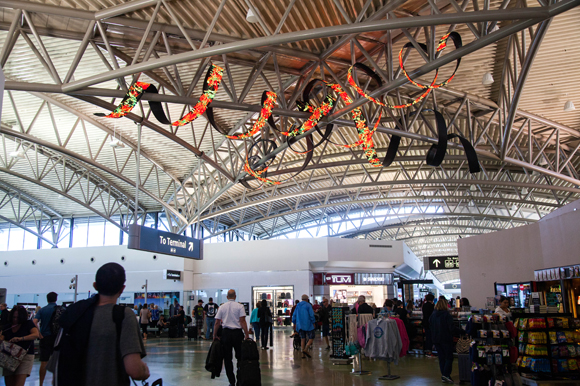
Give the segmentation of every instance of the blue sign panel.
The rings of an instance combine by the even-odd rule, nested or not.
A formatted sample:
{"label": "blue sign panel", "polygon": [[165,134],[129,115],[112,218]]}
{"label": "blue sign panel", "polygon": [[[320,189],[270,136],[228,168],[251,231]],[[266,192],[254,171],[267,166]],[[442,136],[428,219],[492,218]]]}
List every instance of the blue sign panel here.
{"label": "blue sign panel", "polygon": [[203,259],[203,241],[185,236],[141,226],[137,225],[131,225],[129,231],[129,237],[128,248],[133,249],[142,250],[187,258],[200,260]]}

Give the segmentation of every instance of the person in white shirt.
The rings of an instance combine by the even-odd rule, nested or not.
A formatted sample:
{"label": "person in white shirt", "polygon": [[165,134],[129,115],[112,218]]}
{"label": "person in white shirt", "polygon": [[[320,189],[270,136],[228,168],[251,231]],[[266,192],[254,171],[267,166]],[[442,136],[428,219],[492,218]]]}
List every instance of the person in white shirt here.
{"label": "person in white shirt", "polygon": [[[228,302],[221,305],[215,318],[216,320],[213,336],[214,339],[220,339],[222,343],[224,365],[230,385],[236,385],[233,368],[232,355],[232,349],[234,349],[236,358],[239,361],[241,353],[241,347],[243,339],[249,339],[249,333],[246,321],[246,315],[244,306],[242,304],[235,302],[236,298],[236,290],[230,289],[227,295]],[[217,333],[221,325],[223,329],[220,338]]]}
{"label": "person in white shirt", "polygon": [[496,308],[495,313],[500,315],[501,316],[510,317],[512,316],[511,311],[509,308],[510,303],[510,299],[506,297],[502,296],[501,296],[499,301],[500,305]]}

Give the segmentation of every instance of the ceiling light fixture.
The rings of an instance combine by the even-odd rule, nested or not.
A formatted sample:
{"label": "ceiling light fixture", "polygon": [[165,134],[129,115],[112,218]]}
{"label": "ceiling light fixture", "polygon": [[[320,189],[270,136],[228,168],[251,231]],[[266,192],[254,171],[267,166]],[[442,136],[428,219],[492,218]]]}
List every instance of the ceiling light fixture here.
{"label": "ceiling light fixture", "polygon": [[114,138],[109,142],[109,146],[115,149],[120,148],[124,148],[125,146],[119,139],[115,138]]}
{"label": "ceiling light fixture", "polygon": [[246,18],[247,22],[252,23],[258,23],[258,18],[254,12],[253,11],[251,7],[248,10]]}
{"label": "ceiling light fixture", "polygon": [[564,110],[562,111],[567,112],[574,111],[575,109],[575,107],[572,101],[570,100],[569,100],[565,102]]}
{"label": "ceiling light fixture", "polygon": [[492,74],[488,72],[489,73],[485,73],[482,79],[482,84],[488,86],[486,85],[490,85],[494,83],[494,79]]}
{"label": "ceiling light fixture", "polygon": [[9,154],[10,157],[12,158],[25,159],[25,153],[21,148],[20,150],[14,151]]}
{"label": "ceiling light fixture", "polygon": [[473,185],[470,185],[470,191],[474,192],[477,191],[477,186],[475,184],[471,184]]}
{"label": "ceiling light fixture", "polygon": [[521,191],[522,195],[527,195],[529,191],[528,190],[526,187],[523,187]]}

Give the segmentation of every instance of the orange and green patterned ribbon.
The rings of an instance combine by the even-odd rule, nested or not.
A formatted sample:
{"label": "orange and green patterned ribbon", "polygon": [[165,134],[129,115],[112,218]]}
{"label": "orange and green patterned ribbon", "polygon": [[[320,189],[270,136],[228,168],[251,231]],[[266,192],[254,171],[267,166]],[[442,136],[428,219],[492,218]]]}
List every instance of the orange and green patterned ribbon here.
{"label": "orange and green patterned ribbon", "polygon": [[[456,62],[456,66],[451,76],[446,80],[438,84],[436,83],[440,69],[437,69],[433,81],[428,85],[423,85],[413,80],[406,71],[403,61],[403,51],[407,48],[414,48],[413,43],[407,43],[399,52],[399,65],[405,77],[414,85],[424,90],[422,94],[416,98],[411,102],[400,105],[393,105],[381,102],[381,101],[369,95],[357,84],[352,75],[352,71],[355,67],[369,73],[365,70],[366,66],[358,63],[349,68],[347,78],[350,85],[362,96],[374,103],[384,107],[393,108],[403,108],[411,106],[423,100],[434,89],[442,87],[448,84],[454,77],[459,67],[462,58],[458,58]],[[447,47],[447,43],[450,38],[452,39],[455,45],[456,49],[461,47],[462,43],[460,35],[456,32],[452,32],[443,36],[439,41],[436,52],[441,52]],[[420,48],[427,52],[427,47],[423,44],[419,44]]]}
{"label": "orange and green patterned ribbon", "polygon": [[110,114],[106,115],[102,113],[95,113],[94,115],[102,117],[111,118],[120,118],[125,116],[132,111],[132,110],[137,104],[141,98],[143,94],[152,84],[141,82],[137,82],[130,87],[126,95],[121,102]]}
{"label": "orange and green patterned ribbon", "polygon": [[256,121],[250,131],[244,134],[226,135],[227,138],[234,140],[239,140],[251,137],[255,135],[259,131],[263,128],[266,123],[270,118],[272,114],[272,110],[276,102],[277,94],[273,92],[266,91],[263,95],[262,100],[262,107],[259,118]]}
{"label": "orange and green patterned ribbon", "polygon": [[183,126],[193,121],[205,113],[209,105],[214,99],[223,77],[224,68],[212,64],[209,70],[204,83],[203,92],[199,100],[189,113],[177,121],[173,122],[171,126]]}

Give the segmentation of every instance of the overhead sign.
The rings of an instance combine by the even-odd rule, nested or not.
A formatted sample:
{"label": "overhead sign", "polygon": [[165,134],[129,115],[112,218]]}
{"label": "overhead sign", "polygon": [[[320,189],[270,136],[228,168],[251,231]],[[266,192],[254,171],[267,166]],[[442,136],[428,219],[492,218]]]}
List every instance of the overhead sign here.
{"label": "overhead sign", "polygon": [[461,284],[444,284],[444,289],[447,290],[456,290],[461,289]]}
{"label": "overhead sign", "polygon": [[346,285],[354,285],[355,281],[354,280],[354,274],[350,273],[351,274],[342,274],[326,273],[325,276],[325,280],[326,284],[333,285],[345,284]]}
{"label": "overhead sign", "polygon": [[168,270],[164,270],[163,272],[163,276],[165,280],[177,280],[181,281],[181,271]]}
{"label": "overhead sign", "polygon": [[424,258],[425,266],[425,270],[442,270],[459,269],[459,265],[458,256],[439,256],[437,257],[428,257]]}
{"label": "overhead sign", "polygon": [[129,229],[129,239],[128,248],[133,249],[142,250],[187,258],[200,260],[203,259],[203,241],[201,240],[188,237],[168,232],[160,231],[155,229],[137,225],[131,225]]}
{"label": "overhead sign", "polygon": [[394,276],[392,273],[356,273],[354,283],[356,285],[392,285]]}

